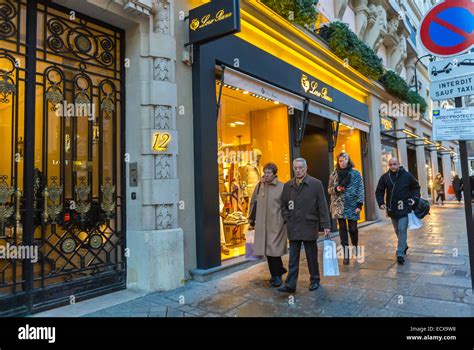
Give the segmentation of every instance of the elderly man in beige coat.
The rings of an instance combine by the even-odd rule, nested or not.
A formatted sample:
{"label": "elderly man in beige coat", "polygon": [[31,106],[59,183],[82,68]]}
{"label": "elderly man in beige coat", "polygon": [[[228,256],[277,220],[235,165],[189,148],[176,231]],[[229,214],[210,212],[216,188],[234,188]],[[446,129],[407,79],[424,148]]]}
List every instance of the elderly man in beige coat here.
{"label": "elderly man in beige coat", "polygon": [[283,265],[282,256],[287,253],[287,234],[281,211],[282,207],[280,200],[284,185],[282,182],[278,181],[277,172],[277,166],[273,163],[269,163],[264,166],[264,174],[261,181],[257,186],[253,193],[250,205],[250,214],[256,206],[255,222],[250,221],[250,225],[255,227],[254,250],[254,255],[259,256],[266,256],[271,276],[270,283],[272,287],[278,287],[282,285],[282,275],[287,272]]}

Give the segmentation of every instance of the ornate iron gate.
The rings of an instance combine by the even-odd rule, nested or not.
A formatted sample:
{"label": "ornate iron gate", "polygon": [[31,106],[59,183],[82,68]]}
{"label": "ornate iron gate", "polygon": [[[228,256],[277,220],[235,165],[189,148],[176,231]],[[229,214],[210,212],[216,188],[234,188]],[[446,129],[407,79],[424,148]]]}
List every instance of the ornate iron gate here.
{"label": "ornate iron gate", "polygon": [[[123,31],[45,1],[0,0],[0,315],[31,313],[125,287],[124,230],[125,207],[123,193],[124,108]],[[28,259],[19,259],[20,250]],[[17,247],[17,257],[11,254]]]}

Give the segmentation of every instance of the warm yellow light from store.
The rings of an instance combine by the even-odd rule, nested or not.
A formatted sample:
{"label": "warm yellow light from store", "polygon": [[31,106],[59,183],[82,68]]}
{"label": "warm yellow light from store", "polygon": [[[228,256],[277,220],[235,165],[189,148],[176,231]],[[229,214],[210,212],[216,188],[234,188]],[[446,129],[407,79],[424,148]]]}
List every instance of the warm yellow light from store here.
{"label": "warm yellow light from store", "polygon": [[249,91],[245,91],[247,90],[243,91],[243,94],[247,95],[248,93],[249,95]]}

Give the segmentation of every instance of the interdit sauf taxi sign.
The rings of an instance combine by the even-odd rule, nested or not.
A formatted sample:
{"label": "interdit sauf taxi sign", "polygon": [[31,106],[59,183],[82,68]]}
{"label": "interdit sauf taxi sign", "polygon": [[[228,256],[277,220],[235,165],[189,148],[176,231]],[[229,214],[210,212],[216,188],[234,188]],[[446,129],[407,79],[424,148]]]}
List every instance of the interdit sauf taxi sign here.
{"label": "interdit sauf taxi sign", "polygon": [[437,110],[433,110],[433,116],[432,120],[433,126],[433,140],[439,141],[462,140],[474,140],[474,107],[468,107],[464,108],[444,109]]}

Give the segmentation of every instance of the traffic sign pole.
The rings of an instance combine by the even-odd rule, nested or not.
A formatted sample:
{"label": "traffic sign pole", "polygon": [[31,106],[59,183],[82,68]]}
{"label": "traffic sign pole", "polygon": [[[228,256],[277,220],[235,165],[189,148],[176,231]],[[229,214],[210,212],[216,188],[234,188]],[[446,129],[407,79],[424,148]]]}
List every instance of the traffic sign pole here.
{"label": "traffic sign pole", "polygon": [[[464,203],[468,244],[470,266],[471,276],[471,288],[474,289],[474,223],[472,209],[472,196],[470,178],[469,173],[469,169],[467,149],[467,141],[459,141],[460,155],[461,166],[462,176],[462,180],[464,195]],[[456,97],[455,100],[455,106],[459,108],[463,107],[462,97]]]}

